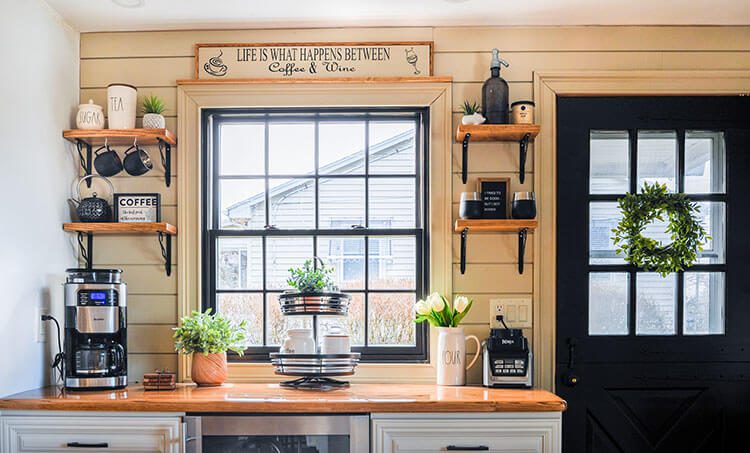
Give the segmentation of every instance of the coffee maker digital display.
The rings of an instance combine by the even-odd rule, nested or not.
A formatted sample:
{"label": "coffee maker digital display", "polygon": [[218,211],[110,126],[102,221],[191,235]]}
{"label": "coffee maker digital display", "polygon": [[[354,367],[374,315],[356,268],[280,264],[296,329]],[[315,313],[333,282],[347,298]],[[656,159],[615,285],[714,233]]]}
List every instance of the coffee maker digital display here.
{"label": "coffee maker digital display", "polygon": [[86,269],[69,269],[65,289],[65,387],[71,389],[112,389],[125,387],[127,383],[127,331],[126,284],[120,281],[121,270]]}

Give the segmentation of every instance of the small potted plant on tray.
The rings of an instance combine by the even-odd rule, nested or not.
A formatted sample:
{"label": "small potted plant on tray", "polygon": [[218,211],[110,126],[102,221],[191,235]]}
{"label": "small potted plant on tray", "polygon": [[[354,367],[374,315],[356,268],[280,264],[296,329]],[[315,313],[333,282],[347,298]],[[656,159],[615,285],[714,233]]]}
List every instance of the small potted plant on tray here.
{"label": "small potted plant on tray", "polygon": [[228,373],[226,351],[231,350],[240,355],[244,353],[244,342],[246,338],[246,320],[237,324],[232,322],[218,313],[212,315],[210,307],[203,313],[194,310],[191,316],[182,318],[180,327],[174,328],[175,349],[179,352],[192,355],[191,377],[194,382],[200,386],[217,386],[222,384],[226,381]]}
{"label": "small potted plant on tray", "polygon": [[476,125],[484,123],[486,120],[480,112],[480,106],[475,102],[471,103],[468,101],[464,101],[462,108],[463,116],[461,121],[463,125]]}
{"label": "small potted plant on tray", "polygon": [[293,289],[285,292],[279,296],[282,313],[289,314],[299,313],[316,314],[338,314],[345,315],[348,311],[348,305],[351,298],[348,294],[339,292],[337,287],[334,283],[332,276],[334,269],[328,266],[319,258],[315,256],[315,260],[306,260],[302,267],[289,269],[290,275],[286,283]]}
{"label": "small potted plant on tray", "polygon": [[143,122],[143,128],[150,129],[164,129],[166,125],[165,119],[162,113],[166,110],[164,101],[160,97],[153,95],[146,97],[143,101],[143,108],[144,114],[142,124]]}

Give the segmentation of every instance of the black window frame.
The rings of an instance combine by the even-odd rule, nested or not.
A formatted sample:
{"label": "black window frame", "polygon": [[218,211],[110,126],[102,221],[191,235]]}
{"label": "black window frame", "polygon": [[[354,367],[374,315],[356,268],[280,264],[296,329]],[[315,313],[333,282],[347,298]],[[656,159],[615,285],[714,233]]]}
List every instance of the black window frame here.
{"label": "black window frame", "polygon": [[[349,108],[210,108],[201,110],[201,233],[202,277],[201,308],[216,311],[216,240],[222,236],[263,238],[304,236],[313,238],[314,255],[317,250],[317,238],[324,236],[365,237],[364,289],[355,291],[366,296],[370,293],[416,293],[416,299],[424,299],[429,287],[429,124],[429,107],[353,107]],[[369,119],[402,119],[409,114],[413,115],[416,127],[415,140],[415,154],[416,228],[404,229],[371,229],[367,228],[335,229],[320,229],[317,203],[319,192],[318,179],[328,179],[337,175],[318,174],[319,151],[317,138],[315,145],[315,174],[309,177],[316,180],[315,206],[315,222],[318,229],[290,230],[279,229],[247,230],[220,230],[218,220],[213,214],[213,207],[219,205],[218,190],[212,190],[218,178],[218,153],[212,152],[219,147],[218,129],[223,122],[241,123],[244,117],[256,123],[261,118],[267,126],[269,117],[275,120],[315,120],[316,126],[320,120],[341,122],[365,121],[366,147],[364,151],[365,163],[363,173],[355,175],[365,178],[365,219],[368,220],[369,194],[368,186],[370,178],[404,177],[404,174],[369,174]],[[380,290],[368,288],[368,240],[369,236],[414,236],[416,243],[416,290]],[[351,350],[361,353],[361,361],[373,363],[427,363],[429,359],[429,329],[426,323],[415,324],[415,346],[353,346]],[[269,360],[269,353],[278,351],[278,346],[249,347],[242,356],[229,350],[228,357],[229,362],[265,362]],[[275,290],[267,291],[265,271],[261,291],[235,290],[240,293],[275,293]],[[264,297],[263,336],[265,344],[266,332],[266,302]],[[365,301],[365,342],[367,342],[368,312]],[[266,186],[266,225],[269,221],[268,190]],[[266,167],[263,177],[268,178],[268,147],[266,143]],[[265,269],[265,247],[264,243],[263,252],[263,265]],[[288,176],[273,174],[274,179]]]}
{"label": "black window frame", "polygon": [[[638,141],[640,132],[674,132],[677,146],[675,157],[675,193],[683,194],[692,202],[719,202],[724,204],[725,220],[729,206],[728,188],[726,184],[727,168],[723,166],[724,192],[694,193],[685,191],[686,170],[685,163],[686,133],[705,131],[720,133],[723,139],[727,134],[724,128],[708,128],[672,127],[665,127],[612,129],[594,128],[589,129],[589,145],[587,167],[587,208],[588,227],[586,232],[587,240],[586,244],[589,258],[586,269],[589,275],[597,273],[622,273],[628,275],[628,334],[591,334],[588,329],[588,336],[599,337],[619,337],[623,338],[644,337],[679,337],[725,336],[727,327],[726,311],[721,333],[695,334],[685,334],[684,318],[685,300],[684,289],[686,273],[720,273],[724,275],[723,301],[725,310],[728,296],[728,287],[726,283],[727,263],[726,249],[728,242],[725,231],[724,240],[724,263],[695,263],[681,271],[675,272],[675,332],[669,334],[637,333],[637,275],[650,273],[629,263],[613,264],[590,263],[591,243],[590,237],[591,205],[597,202],[617,202],[624,194],[598,193],[593,195],[590,191],[590,177],[591,159],[590,138],[592,132],[628,132],[628,174],[629,178],[628,193],[639,193],[638,178]],[[587,304],[591,304],[590,295]]]}

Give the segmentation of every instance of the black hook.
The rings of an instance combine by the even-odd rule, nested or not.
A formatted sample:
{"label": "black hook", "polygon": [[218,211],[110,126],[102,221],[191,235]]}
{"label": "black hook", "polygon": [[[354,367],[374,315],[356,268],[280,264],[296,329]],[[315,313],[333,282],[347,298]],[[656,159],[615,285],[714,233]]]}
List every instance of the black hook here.
{"label": "black hook", "polygon": [[467,183],[468,173],[468,151],[469,141],[472,134],[467,132],[464,137],[462,144],[462,183],[465,184]]}
{"label": "black hook", "polygon": [[518,270],[519,274],[523,274],[524,270],[524,258],[527,238],[528,230],[527,228],[521,228],[518,233]]}
{"label": "black hook", "polygon": [[528,145],[530,138],[530,134],[526,133],[520,141],[519,146],[519,153],[520,151],[519,160],[519,179],[521,183],[524,183],[525,177],[525,169],[527,154]]}
{"label": "black hook", "polygon": [[464,274],[466,269],[466,245],[469,228],[467,227],[461,231],[460,261],[460,270],[461,274]]}

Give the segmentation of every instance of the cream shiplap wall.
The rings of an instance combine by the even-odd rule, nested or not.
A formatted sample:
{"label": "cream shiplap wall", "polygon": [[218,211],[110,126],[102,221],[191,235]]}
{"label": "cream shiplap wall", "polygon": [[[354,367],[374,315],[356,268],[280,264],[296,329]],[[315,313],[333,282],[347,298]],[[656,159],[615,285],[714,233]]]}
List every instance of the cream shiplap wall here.
{"label": "cream shiplap wall", "polygon": [[[81,35],[80,98],[83,103],[90,98],[105,106],[106,85],[113,82],[124,82],[138,86],[140,96],[155,94],[166,98],[168,127],[176,129],[176,80],[193,78],[193,45],[202,42],[291,42],[432,40],[435,45],[434,73],[453,77],[454,127],[460,119],[458,108],[463,99],[479,99],[480,88],[487,75],[491,48],[498,47],[511,66],[502,73],[510,85],[510,100],[533,99],[533,72],[546,70],[647,70],[688,69],[750,69],[750,27],[538,27],[458,28],[384,28],[141,32],[125,33],[94,33]],[[130,288],[130,328],[131,376],[138,379],[143,372],[156,367],[176,368],[176,357],[172,352],[171,329],[176,323],[176,272],[168,279],[162,270],[160,253],[154,237],[110,237],[96,238],[96,264],[122,266]],[[526,273],[520,277],[515,270],[516,237],[512,235],[474,235],[470,237],[467,271],[463,276],[458,270],[458,239],[453,235],[453,291],[471,295],[476,300],[475,307],[466,320],[469,333],[486,336],[489,325],[489,298],[533,294],[540,282],[533,262],[535,237],[530,236]],[[518,145],[474,143],[469,160],[470,170],[468,187],[474,187],[477,177],[506,176],[511,178],[512,190],[537,190],[547,182],[536,180],[532,171],[522,186],[518,181]],[[176,222],[175,183],[167,190],[156,171],[150,177],[113,177],[117,191],[162,192],[165,220]],[[466,189],[460,182],[460,144],[453,144],[453,212],[456,217],[459,194]],[[480,367],[475,366],[470,373],[470,382],[480,382]],[[527,169],[533,169],[534,153],[532,146]],[[546,309],[545,301],[536,301],[536,309]],[[180,158],[179,145],[174,156]]]}

